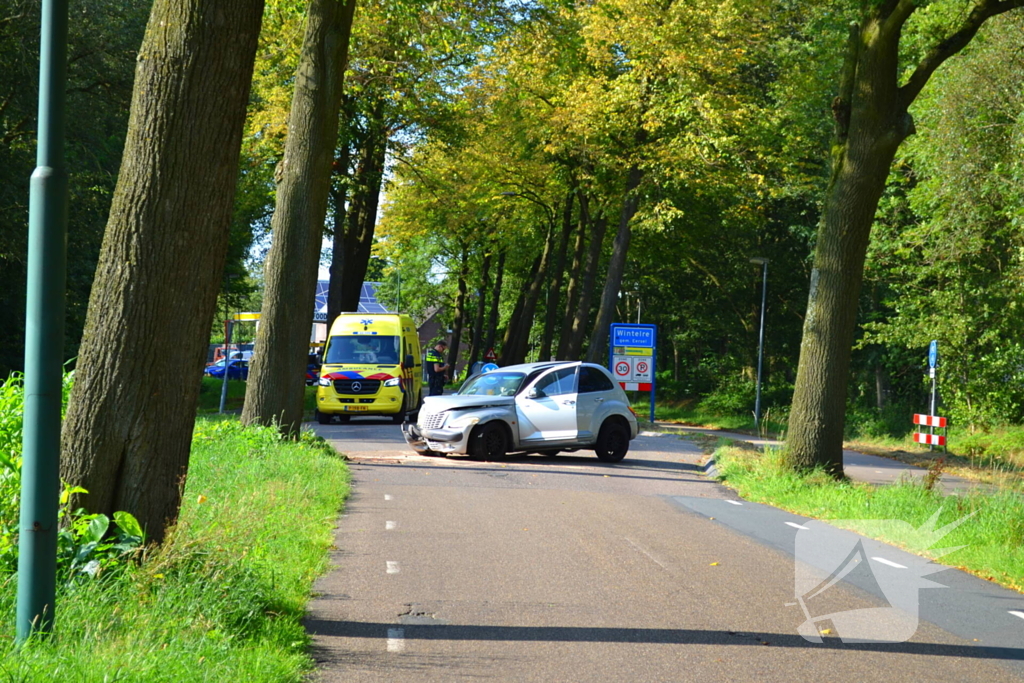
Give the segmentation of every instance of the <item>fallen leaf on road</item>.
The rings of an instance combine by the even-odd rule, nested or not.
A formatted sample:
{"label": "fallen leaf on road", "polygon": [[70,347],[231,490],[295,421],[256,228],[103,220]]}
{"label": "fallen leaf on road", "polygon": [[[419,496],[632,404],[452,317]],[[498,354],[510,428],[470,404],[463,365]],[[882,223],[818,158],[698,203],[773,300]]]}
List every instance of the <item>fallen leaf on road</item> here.
{"label": "fallen leaf on road", "polygon": [[719,562],[713,562],[709,564],[711,565],[709,566],[719,566]]}
{"label": "fallen leaf on road", "polygon": [[828,635],[832,633],[831,629],[826,629],[823,629],[820,631],[821,635]]}

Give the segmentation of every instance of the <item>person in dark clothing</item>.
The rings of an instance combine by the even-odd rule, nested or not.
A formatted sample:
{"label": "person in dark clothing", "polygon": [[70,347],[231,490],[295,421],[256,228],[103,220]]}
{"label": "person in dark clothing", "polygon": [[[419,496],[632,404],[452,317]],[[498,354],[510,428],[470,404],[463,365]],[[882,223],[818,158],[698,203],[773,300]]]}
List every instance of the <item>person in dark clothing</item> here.
{"label": "person in dark clothing", "polygon": [[428,376],[429,396],[435,396],[442,395],[449,366],[446,362],[445,357],[445,353],[447,349],[447,344],[443,339],[436,343],[434,347],[427,352],[426,361]]}

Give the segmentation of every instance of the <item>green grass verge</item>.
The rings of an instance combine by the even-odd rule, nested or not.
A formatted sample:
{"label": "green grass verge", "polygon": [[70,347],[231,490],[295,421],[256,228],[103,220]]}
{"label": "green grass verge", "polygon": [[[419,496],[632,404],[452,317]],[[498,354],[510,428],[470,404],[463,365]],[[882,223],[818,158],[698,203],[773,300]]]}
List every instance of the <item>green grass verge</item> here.
{"label": "green grass verge", "polygon": [[31,641],[21,650],[13,646],[16,576],[0,577],[0,680],[49,682],[53,680],[90,681],[301,681],[313,664],[308,652],[308,638],[300,621],[315,578],[326,570],[333,525],[349,489],[347,465],[322,441],[307,436],[297,442],[282,441],[272,428],[242,428],[236,420],[200,418],[196,426],[188,480],[179,523],[162,547],[150,550],[142,562],[122,572],[59,588],[55,637]]}
{"label": "green grass verge", "polygon": [[[223,380],[204,376],[201,384],[198,410],[199,414],[208,414],[217,413],[219,409]],[[247,382],[239,380],[228,380],[228,392],[225,402],[225,408],[227,412],[237,412],[241,410],[244,404],[244,400]],[[304,410],[311,420],[316,404],[316,386],[304,386]]]}
{"label": "green grass verge", "polygon": [[[674,422],[687,425],[753,434],[757,432],[752,414],[747,416],[737,415],[717,415],[700,409],[699,404],[693,407],[679,407],[668,405],[656,404],[655,411],[656,420]],[[770,435],[777,435],[783,433],[787,423],[773,420],[770,414],[765,414],[763,421],[763,431]],[[642,406],[634,403],[633,408],[639,412]]]}
{"label": "green grass verge", "polygon": [[[907,534],[905,527],[853,522],[840,525],[991,580],[1024,592],[1024,498],[1010,490],[991,493],[978,491],[967,495],[946,496],[921,484],[909,483],[875,487],[868,484],[835,480],[820,471],[800,475],[786,465],[784,452],[778,448],[762,452],[721,445],[715,452],[716,463],[725,484],[735,489],[746,499],[775,506],[803,515],[824,520],[902,520],[917,529],[938,512],[937,528],[971,515],[969,519],[933,546],[922,543],[924,534]],[[963,545],[963,549],[938,557],[937,549]]]}

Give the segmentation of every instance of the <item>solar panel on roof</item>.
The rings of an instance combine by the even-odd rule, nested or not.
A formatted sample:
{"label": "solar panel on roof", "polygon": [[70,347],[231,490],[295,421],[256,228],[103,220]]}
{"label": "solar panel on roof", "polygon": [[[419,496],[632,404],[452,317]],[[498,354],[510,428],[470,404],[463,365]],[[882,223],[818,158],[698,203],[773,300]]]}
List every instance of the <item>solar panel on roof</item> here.
{"label": "solar panel on roof", "polygon": [[[357,313],[391,313],[388,309],[377,300],[376,293],[380,283],[374,282],[364,282],[361,289]],[[329,285],[329,280],[318,280],[315,300],[314,317],[314,322],[326,322],[327,308],[327,300]]]}

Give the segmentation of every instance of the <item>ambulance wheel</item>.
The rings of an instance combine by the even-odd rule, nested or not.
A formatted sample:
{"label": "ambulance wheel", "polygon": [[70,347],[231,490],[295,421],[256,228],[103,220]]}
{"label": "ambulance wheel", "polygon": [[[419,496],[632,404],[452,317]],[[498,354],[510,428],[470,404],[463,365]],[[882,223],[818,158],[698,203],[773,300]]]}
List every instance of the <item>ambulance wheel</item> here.
{"label": "ambulance wheel", "polygon": [[349,423],[350,421],[351,416],[346,414],[341,414],[337,416],[340,423]]}
{"label": "ambulance wheel", "polygon": [[319,424],[323,425],[330,424],[332,421],[333,415],[324,413],[317,410],[315,414],[316,419]]}

